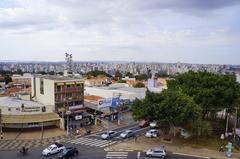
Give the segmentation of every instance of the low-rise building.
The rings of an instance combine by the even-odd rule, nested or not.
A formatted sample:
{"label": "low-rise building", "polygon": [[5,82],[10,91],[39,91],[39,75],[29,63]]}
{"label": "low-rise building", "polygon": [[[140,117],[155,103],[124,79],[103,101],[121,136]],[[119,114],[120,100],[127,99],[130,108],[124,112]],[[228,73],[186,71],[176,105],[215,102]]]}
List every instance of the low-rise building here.
{"label": "low-rise building", "polygon": [[34,80],[34,77],[32,83],[35,83],[35,86],[32,87],[32,94],[35,100],[42,103],[46,105],[50,105],[54,106],[54,111],[57,113],[69,111],[73,112],[78,111],[83,109],[84,93],[84,80],[81,78],[70,77],[60,76],[52,76],[49,75],[45,76],[37,76]]}
{"label": "low-rise building", "polygon": [[0,105],[2,120],[3,128],[27,128],[53,126],[59,126],[60,122],[60,118],[57,114],[53,113],[53,107],[41,104],[41,103],[33,101],[19,99],[18,97],[0,97]]}

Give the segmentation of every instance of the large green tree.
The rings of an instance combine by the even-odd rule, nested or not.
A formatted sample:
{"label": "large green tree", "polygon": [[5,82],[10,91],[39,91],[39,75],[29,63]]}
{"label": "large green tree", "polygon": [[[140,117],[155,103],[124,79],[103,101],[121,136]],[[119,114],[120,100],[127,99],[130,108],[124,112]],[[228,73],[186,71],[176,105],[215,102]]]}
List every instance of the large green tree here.
{"label": "large green tree", "polygon": [[103,71],[95,70],[96,71],[91,71],[87,73],[87,76],[92,76],[96,77],[100,75],[104,75],[105,76],[110,77],[112,76]]}
{"label": "large green tree", "polygon": [[138,99],[134,102],[132,107],[134,119],[138,120],[140,119],[155,120],[163,122],[167,122],[171,125],[176,125],[180,126],[195,120],[198,120],[201,114],[201,108],[197,105],[195,103],[192,98],[181,92],[182,91],[165,90],[160,94],[147,91],[145,99],[141,100],[138,100]]}
{"label": "large green tree", "polygon": [[142,74],[135,76],[136,80],[141,80],[139,81],[146,80],[148,79],[148,75],[146,74]]}
{"label": "large green tree", "polygon": [[145,84],[141,82],[138,82],[132,86],[135,88],[144,88],[145,86]]}
{"label": "large green tree", "polygon": [[192,97],[196,104],[200,105],[203,110],[202,118],[206,118],[211,114],[213,118],[217,111],[220,111],[226,108],[230,111],[234,110],[235,104],[235,100],[239,98],[239,92],[240,88],[239,85],[234,77],[229,75],[220,75],[207,72],[195,72],[192,71],[179,75],[173,80],[168,81],[168,89],[171,90],[180,90],[185,94],[191,97]]}

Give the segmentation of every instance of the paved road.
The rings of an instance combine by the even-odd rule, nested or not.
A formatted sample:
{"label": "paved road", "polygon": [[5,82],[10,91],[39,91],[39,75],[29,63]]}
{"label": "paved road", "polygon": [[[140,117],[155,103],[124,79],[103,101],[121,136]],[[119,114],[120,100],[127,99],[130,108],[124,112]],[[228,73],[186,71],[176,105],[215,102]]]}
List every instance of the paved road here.
{"label": "paved road", "polygon": [[[138,153],[140,152],[133,151],[135,152],[117,151],[106,152],[102,149],[92,148],[87,150],[86,147],[84,150],[80,150],[82,149],[78,147],[78,148],[80,152],[78,156],[74,157],[71,158],[74,159],[138,159]],[[58,155],[54,155],[49,157],[43,157],[41,154],[42,149],[40,148],[34,150],[30,150],[28,155],[24,156],[18,156],[16,151],[4,151],[0,152],[0,159],[44,159],[55,159],[59,156]],[[196,157],[191,157],[180,155],[175,155],[171,154],[165,159],[201,159]],[[139,159],[148,159],[142,151]],[[154,159],[156,158],[151,158]]]}
{"label": "paved road", "polygon": [[[118,138],[114,138],[110,140],[102,140],[100,137],[101,133],[97,134],[94,134],[71,140],[68,141],[65,145],[66,147],[71,146],[76,147],[79,151],[79,155],[74,158],[79,159],[138,159],[138,155],[140,152],[140,156],[139,159],[145,159],[147,158],[143,152],[129,151],[131,152],[121,151],[114,151],[108,152],[104,151],[104,148],[120,142],[124,142],[126,140],[122,140]],[[29,159],[53,159],[58,157],[58,155],[54,155],[49,157],[44,157],[40,154],[44,148],[45,147],[40,147],[42,148],[30,148],[29,153],[27,156],[22,156],[18,154],[17,155],[17,151],[0,151],[0,159],[22,159],[20,158]],[[150,129],[148,128],[144,128],[142,129],[137,126],[137,124],[133,124],[127,126],[115,129],[113,130],[118,132],[118,134],[119,134],[125,130],[129,129],[135,132],[136,136],[142,134],[148,130]],[[180,155],[175,155],[171,154],[167,157],[170,159],[196,159],[193,157],[188,157]],[[200,158],[195,158],[198,159]]]}

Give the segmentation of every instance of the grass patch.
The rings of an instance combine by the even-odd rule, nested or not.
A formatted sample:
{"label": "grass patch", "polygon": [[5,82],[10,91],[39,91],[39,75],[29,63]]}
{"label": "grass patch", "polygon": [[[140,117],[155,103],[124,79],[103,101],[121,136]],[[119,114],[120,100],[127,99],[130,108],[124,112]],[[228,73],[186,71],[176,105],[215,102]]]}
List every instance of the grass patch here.
{"label": "grass patch", "polygon": [[[220,138],[214,137],[200,137],[198,138],[192,138],[186,141],[185,143],[187,146],[191,146],[193,148],[206,148],[212,150],[218,151],[220,147],[222,141],[220,141]],[[240,151],[235,148],[234,147],[233,152],[238,152]],[[228,141],[226,140],[224,140],[224,145],[227,145],[228,143]],[[227,148],[224,150],[227,151]]]}

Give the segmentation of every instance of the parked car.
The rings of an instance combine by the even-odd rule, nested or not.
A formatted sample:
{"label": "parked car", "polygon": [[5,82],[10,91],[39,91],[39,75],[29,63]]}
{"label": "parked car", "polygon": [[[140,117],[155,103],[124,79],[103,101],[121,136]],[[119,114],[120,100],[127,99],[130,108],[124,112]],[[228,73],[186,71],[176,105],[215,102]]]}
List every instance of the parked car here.
{"label": "parked car", "polygon": [[116,132],[114,131],[108,131],[104,133],[101,135],[101,136],[102,139],[107,140],[105,139],[110,139],[116,136]]}
{"label": "parked car", "polygon": [[149,126],[149,122],[145,120],[143,120],[139,122],[139,127],[143,128]]}
{"label": "parked car", "polygon": [[150,137],[150,138],[154,137],[158,137],[159,135],[159,131],[155,129],[150,129],[152,130],[147,131],[145,135],[146,137]]}
{"label": "parked car", "polygon": [[150,149],[146,151],[146,155],[149,157],[159,157],[163,158],[167,156],[167,154],[164,148],[162,147],[155,147],[157,148]]}
{"label": "parked car", "polygon": [[158,128],[158,123],[155,121],[154,121],[149,124],[150,126],[150,128]]}
{"label": "parked car", "polygon": [[51,145],[47,148],[46,148],[42,151],[42,155],[45,156],[49,156],[60,152],[64,150],[65,149],[66,149],[64,145],[57,143],[55,143]]}
{"label": "parked car", "polygon": [[129,130],[126,130],[120,134],[120,137],[123,138],[128,138],[136,136],[135,135],[133,131]]}
{"label": "parked car", "polygon": [[69,148],[64,149],[61,154],[60,154],[58,158],[61,159],[65,159],[69,157],[78,155],[78,150],[77,149],[72,147],[67,147]]}

